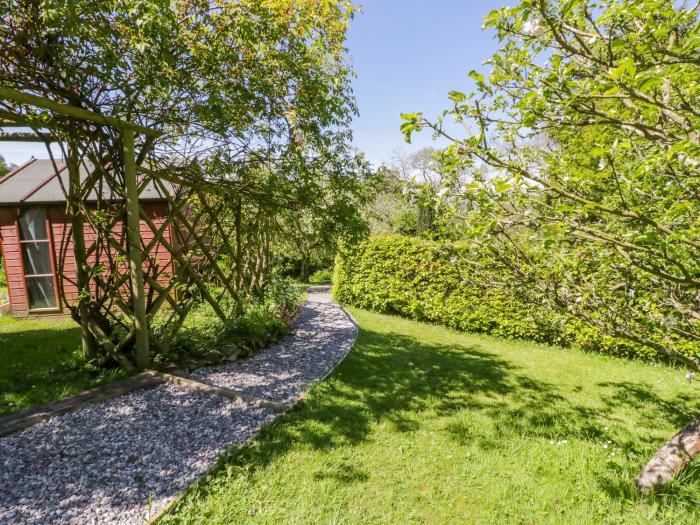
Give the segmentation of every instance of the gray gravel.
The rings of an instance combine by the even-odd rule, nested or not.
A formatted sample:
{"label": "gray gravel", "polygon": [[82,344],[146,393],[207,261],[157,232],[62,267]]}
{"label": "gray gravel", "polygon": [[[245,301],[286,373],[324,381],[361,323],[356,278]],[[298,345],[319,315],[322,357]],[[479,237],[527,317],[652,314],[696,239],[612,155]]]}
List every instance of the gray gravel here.
{"label": "gray gravel", "polygon": [[[198,392],[177,385],[165,384],[152,389],[138,391],[47,420],[28,429],[0,439],[0,524],[140,524],[168,504],[174,497],[215,465],[217,457],[232,445],[239,445],[254,437],[262,426],[274,419],[278,414],[243,402]],[[356,327],[344,311],[330,300],[326,287],[314,287],[287,337],[263,352],[244,361],[199,370],[192,374],[193,378],[239,391],[254,397],[287,402],[295,401],[312,384],[322,378],[345,357],[356,337]]]}
{"label": "gray gravel", "polygon": [[242,362],[235,362],[229,365],[201,369],[190,375],[194,379],[235,390],[251,397],[274,400],[287,403],[296,400],[308,387],[326,374],[345,354],[355,337],[356,328],[345,312],[331,301],[326,287],[311,287],[308,295],[309,301],[301,311],[290,334],[279,344]]}

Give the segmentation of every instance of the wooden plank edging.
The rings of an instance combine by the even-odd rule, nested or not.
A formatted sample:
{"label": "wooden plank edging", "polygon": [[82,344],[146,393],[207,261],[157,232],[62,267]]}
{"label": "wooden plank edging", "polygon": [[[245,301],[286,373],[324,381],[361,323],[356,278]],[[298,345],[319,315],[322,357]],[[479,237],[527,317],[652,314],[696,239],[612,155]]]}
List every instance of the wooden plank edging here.
{"label": "wooden plank edging", "polygon": [[89,389],[79,394],[43,405],[12,415],[0,419],[0,437],[2,437],[34,425],[44,420],[78,410],[88,405],[120,396],[135,390],[156,386],[165,382],[165,379],[146,372],[134,376],[122,379]]}

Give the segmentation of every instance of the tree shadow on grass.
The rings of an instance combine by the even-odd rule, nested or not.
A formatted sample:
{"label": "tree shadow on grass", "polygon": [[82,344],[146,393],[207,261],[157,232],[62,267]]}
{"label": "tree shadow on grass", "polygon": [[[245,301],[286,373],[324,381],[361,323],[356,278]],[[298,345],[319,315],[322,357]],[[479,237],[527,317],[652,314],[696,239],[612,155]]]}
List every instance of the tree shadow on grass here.
{"label": "tree shadow on grass", "polygon": [[3,319],[0,327],[0,417],[28,407],[34,404],[49,402],[63,395],[84,389],[92,385],[99,375],[79,366],[82,362],[78,350],[80,341],[79,328],[62,321],[42,321],[40,327],[36,326],[38,322],[10,320]]}
{"label": "tree shadow on grass", "polygon": [[[600,383],[600,402],[587,405],[573,402],[567,396],[581,387],[570,386],[569,390],[535,379],[499,355],[474,346],[430,344],[399,333],[381,333],[362,329],[353,351],[329,379],[316,387],[305,401],[265,430],[256,442],[221,462],[221,466],[237,465],[249,472],[264,468],[276,458],[283,456],[296,444],[319,450],[356,446],[369,438],[373,423],[391,424],[397,432],[412,432],[420,428],[424,417],[449,415],[466,410],[479,417],[478,422],[466,417],[449,423],[444,429],[456,441],[463,444],[471,443],[485,449],[509,447],[509,436],[527,436],[554,439],[580,439],[602,444],[609,436],[602,421],[608,421],[611,413],[623,406],[641,410],[639,418],[653,415],[655,421],[680,426],[698,406],[682,395],[670,400],[657,395],[650,385],[642,383]],[[612,497],[632,498],[630,472],[613,472],[612,477],[600,478],[600,484]],[[341,465],[316,474],[315,479],[336,479],[344,484],[364,480],[367,473],[352,471]],[[661,445],[652,437],[640,437],[632,446],[644,450]],[[199,496],[209,492],[206,480],[196,489]]]}
{"label": "tree shadow on grass", "polygon": [[601,391],[601,397],[607,406],[622,405],[630,407],[640,414],[640,418],[648,420],[660,419],[670,423],[679,429],[684,426],[700,412],[700,405],[697,398],[692,396],[688,393],[680,393],[671,400],[661,397],[654,389],[653,385],[646,382],[603,382],[597,384]]}
{"label": "tree shadow on grass", "polygon": [[[618,444],[626,452],[634,452],[640,459],[639,469],[632,471],[616,464],[610,464],[610,472],[600,474],[599,483],[605,492],[613,498],[623,499],[635,499],[639,498],[632,481],[642,467],[673,433],[679,430],[700,413],[700,404],[697,398],[683,392],[671,399],[660,396],[651,383],[641,381],[637,383],[624,381],[620,382],[603,382],[596,384],[600,391],[600,397],[607,407],[624,406],[634,410],[638,421],[648,423],[667,423],[674,428],[673,432],[658,439],[652,436],[637,436],[619,440]],[[666,486],[659,488],[651,498],[661,505],[681,502],[696,506],[700,501],[696,491],[700,484],[700,464],[696,461],[688,466],[685,471],[672,482]]]}
{"label": "tree shadow on grass", "polygon": [[359,482],[367,481],[370,477],[368,473],[347,462],[342,462],[338,464],[328,466],[324,470],[316,472],[314,475],[314,480],[319,481],[330,479],[347,485]]}

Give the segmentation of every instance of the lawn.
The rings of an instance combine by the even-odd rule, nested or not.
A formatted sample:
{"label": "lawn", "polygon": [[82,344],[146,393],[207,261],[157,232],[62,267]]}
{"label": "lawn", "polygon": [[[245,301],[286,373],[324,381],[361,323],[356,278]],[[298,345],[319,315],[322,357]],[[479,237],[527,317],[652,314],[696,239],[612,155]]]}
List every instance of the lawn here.
{"label": "lawn", "polygon": [[81,392],[86,389],[122,376],[124,372],[95,370],[85,364],[80,349],[80,332],[76,324],[70,320],[16,320],[10,317],[0,317],[0,399],[0,416],[20,411],[33,405],[45,403]]}
{"label": "lawn", "polygon": [[437,327],[353,309],[361,330],[356,346],[344,363],[324,382],[313,388],[303,403],[262,432],[258,440],[221,460],[220,467],[192,489],[159,523],[263,523],[267,524],[348,523],[386,524],[543,523],[675,524],[700,523],[700,465],[692,466],[682,478],[654,498],[639,499],[631,481],[651,454],[700,409],[696,386],[685,381],[682,371],[575,351],[462,334]]}

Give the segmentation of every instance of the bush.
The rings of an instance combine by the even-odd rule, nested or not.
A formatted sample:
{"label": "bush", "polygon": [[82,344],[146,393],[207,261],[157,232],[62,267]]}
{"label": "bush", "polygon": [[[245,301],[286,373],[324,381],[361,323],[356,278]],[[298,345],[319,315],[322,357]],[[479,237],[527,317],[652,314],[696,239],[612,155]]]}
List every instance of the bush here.
{"label": "bush", "polygon": [[479,252],[464,244],[440,244],[418,238],[398,236],[375,237],[375,238],[346,250],[336,258],[333,280],[333,296],[342,304],[403,316],[416,320],[436,323],[458,330],[567,346],[575,345],[585,349],[614,355],[653,358],[658,357],[652,350],[603,334],[576,318],[542,304],[533,303],[533,298],[507,285],[508,278],[504,275],[495,275],[505,282],[504,286],[493,286],[494,275],[489,275],[478,263]]}
{"label": "bush", "polygon": [[224,322],[219,318],[208,303],[202,302],[190,314],[182,327],[176,335],[169,349],[154,360],[164,366],[181,367],[192,367],[217,363],[223,360],[232,360],[249,355],[264,348],[285,334],[289,325],[298,311],[301,301],[299,290],[287,279],[274,278],[266,285],[264,297],[260,298],[252,295],[241,296],[242,310],[240,314]]}
{"label": "bush", "polygon": [[4,261],[0,257],[0,304],[4,304],[8,300],[7,289],[7,283],[5,270],[4,265]]}
{"label": "bush", "polygon": [[331,283],[332,279],[332,274],[331,270],[325,269],[323,270],[319,270],[315,272],[310,276],[309,281],[312,284],[326,284]]}
{"label": "bush", "polygon": [[[276,254],[275,266],[278,273],[283,276],[298,279],[302,279],[302,259],[295,253],[284,253]],[[327,256],[324,254],[314,254],[311,260],[308,264],[308,271],[312,273],[322,271],[327,268],[332,266],[333,262],[333,256]]]}
{"label": "bush", "polygon": [[339,302],[377,311],[405,316],[415,320],[433,322],[464,331],[492,334],[503,337],[529,339],[534,341],[563,343],[561,320],[547,312],[534,310],[497,289],[490,289],[477,282],[465,280],[462,274],[465,268],[458,264],[458,254],[430,241],[410,237],[390,236],[375,238],[340,256],[336,263],[334,279],[334,295]]}
{"label": "bush", "polygon": [[2,258],[0,258],[0,288],[5,287],[7,287],[7,279],[5,270],[4,266],[4,262]]}

